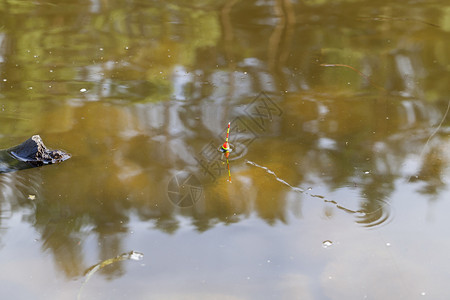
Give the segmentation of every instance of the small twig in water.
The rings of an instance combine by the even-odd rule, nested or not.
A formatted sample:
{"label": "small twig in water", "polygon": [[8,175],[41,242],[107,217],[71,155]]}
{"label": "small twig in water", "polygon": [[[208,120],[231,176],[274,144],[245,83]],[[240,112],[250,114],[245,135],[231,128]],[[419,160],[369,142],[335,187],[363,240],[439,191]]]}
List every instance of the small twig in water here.
{"label": "small twig in water", "polygon": [[81,300],[81,295],[84,287],[88,281],[93,275],[95,273],[99,270],[113,263],[125,260],[139,260],[143,259],[143,254],[139,252],[133,251],[129,251],[131,252],[124,253],[113,258],[108,259],[101,262],[91,267],[86,271],[85,275],[86,277],[80,288],[77,298],[77,300]]}

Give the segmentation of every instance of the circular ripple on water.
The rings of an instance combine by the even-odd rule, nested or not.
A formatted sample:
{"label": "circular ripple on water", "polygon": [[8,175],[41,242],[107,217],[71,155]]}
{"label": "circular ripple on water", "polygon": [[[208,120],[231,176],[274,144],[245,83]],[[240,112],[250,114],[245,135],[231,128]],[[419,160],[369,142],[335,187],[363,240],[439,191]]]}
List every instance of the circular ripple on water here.
{"label": "circular ripple on water", "polygon": [[374,201],[366,203],[362,209],[355,212],[356,218],[357,218],[356,223],[368,228],[376,228],[387,224],[392,221],[393,215],[392,207],[387,201],[383,200],[377,200],[379,201]]}
{"label": "circular ripple on water", "polygon": [[[232,144],[230,142],[230,147],[232,151],[230,153],[228,160],[230,161],[234,161],[242,158],[247,154],[248,150],[247,146],[245,144],[238,142],[236,142]],[[222,160],[226,160],[223,156]]]}

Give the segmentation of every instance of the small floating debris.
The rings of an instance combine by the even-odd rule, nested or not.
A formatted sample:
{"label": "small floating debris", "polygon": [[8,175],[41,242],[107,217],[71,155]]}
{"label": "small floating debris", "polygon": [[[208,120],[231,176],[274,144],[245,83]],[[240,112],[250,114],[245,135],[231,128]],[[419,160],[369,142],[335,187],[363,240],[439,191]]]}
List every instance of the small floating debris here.
{"label": "small floating debris", "polygon": [[12,172],[13,171],[53,164],[65,161],[71,157],[71,155],[61,150],[51,150],[46,147],[39,135],[35,135],[30,138],[21,144],[8,149],[0,150],[0,173]]}
{"label": "small floating debris", "polygon": [[138,261],[142,260],[144,256],[143,253],[132,251],[127,255],[129,255],[129,259],[132,260]]}
{"label": "small floating debris", "polygon": [[366,212],[359,210],[357,211],[355,211],[354,215],[356,216],[354,217],[362,218],[366,216],[367,215]]}
{"label": "small floating debris", "polygon": [[36,199],[36,195],[30,194],[29,196],[28,194],[28,199],[31,200],[35,200]]}
{"label": "small floating debris", "polygon": [[127,260],[133,260],[138,261],[143,259],[144,255],[143,253],[135,251],[131,251],[129,252],[123,253],[113,258],[108,259],[101,262],[92,266],[86,270],[85,275],[85,279],[81,286],[79,291],[78,294],[77,300],[81,299],[81,295],[84,287],[88,281],[93,275],[95,273],[99,270],[111,264],[122,261]]}
{"label": "small floating debris", "polygon": [[323,248],[327,248],[332,246],[333,244],[333,242],[329,240],[325,240],[324,242],[323,240],[322,246]]}

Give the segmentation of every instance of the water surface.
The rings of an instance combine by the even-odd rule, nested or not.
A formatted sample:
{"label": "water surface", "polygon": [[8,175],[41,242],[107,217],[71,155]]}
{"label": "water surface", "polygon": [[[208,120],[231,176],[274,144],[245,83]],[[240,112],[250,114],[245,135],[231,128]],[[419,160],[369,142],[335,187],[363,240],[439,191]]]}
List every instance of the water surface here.
{"label": "water surface", "polygon": [[[0,295],[2,299],[415,299],[446,299],[448,295],[449,204],[449,99],[450,6],[444,2],[396,1],[207,1],[191,4],[180,1],[49,1],[26,2],[7,0],[0,5],[0,149],[13,146],[38,133],[50,149],[62,149],[72,154],[72,159],[58,165],[0,174]],[[227,122],[231,122],[230,184],[226,160],[217,150],[225,140]],[[132,250],[144,254],[142,259],[116,259]]]}

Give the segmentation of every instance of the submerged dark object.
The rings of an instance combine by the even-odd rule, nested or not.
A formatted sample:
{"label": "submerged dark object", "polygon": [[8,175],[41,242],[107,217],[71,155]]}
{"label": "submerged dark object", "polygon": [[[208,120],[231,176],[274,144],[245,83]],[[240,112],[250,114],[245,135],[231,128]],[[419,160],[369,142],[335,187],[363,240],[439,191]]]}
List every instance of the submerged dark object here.
{"label": "submerged dark object", "polygon": [[71,155],[61,150],[51,150],[46,147],[39,135],[35,135],[19,145],[4,150],[0,150],[0,173],[10,172],[18,170],[31,168],[51,164],[58,163],[69,159]]}

